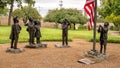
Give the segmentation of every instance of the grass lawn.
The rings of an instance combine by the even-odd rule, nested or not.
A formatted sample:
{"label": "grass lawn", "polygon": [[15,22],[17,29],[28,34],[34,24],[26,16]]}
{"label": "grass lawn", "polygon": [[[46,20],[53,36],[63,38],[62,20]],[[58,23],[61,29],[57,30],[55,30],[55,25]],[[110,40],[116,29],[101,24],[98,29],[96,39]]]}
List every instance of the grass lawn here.
{"label": "grass lawn", "polygon": [[[41,28],[41,30],[42,36],[41,41],[61,41],[62,39],[62,30],[61,29],[47,28]],[[69,39],[67,40],[72,41],[74,37],[75,38],[80,38],[85,39],[89,41],[92,41],[93,39],[92,40],[93,36],[93,31],[91,30],[92,31],[84,30],[69,30]],[[11,29],[11,27],[9,26],[0,26],[0,43],[9,43],[10,41],[9,37]],[[26,27],[23,26],[19,37],[19,42],[27,42],[28,40],[28,32],[26,31]],[[115,43],[120,43],[120,36],[110,36],[109,34],[108,38],[108,42]],[[99,41],[99,35],[97,32],[97,41]]]}

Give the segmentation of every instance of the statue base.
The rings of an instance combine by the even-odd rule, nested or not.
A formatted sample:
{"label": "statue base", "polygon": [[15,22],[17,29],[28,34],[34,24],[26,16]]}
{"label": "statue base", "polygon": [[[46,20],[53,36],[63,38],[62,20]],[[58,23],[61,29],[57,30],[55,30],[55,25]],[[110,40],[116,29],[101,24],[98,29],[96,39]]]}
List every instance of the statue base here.
{"label": "statue base", "polygon": [[100,53],[96,50],[91,50],[84,53],[85,56],[94,58],[98,56],[99,54]]}
{"label": "statue base", "polygon": [[59,44],[56,44],[55,47],[58,48],[68,48],[71,47],[67,45],[67,46]]}
{"label": "statue base", "polygon": [[41,44],[35,44],[29,45],[29,44],[24,47],[26,48],[47,48],[47,44],[43,43],[39,43]]}
{"label": "statue base", "polygon": [[96,50],[91,50],[84,53],[84,55],[88,57],[91,57],[97,59],[94,61],[98,62],[101,62],[108,58],[110,56],[107,54],[102,54],[100,53]]}
{"label": "statue base", "polygon": [[7,48],[6,52],[13,53],[20,53],[26,51],[24,49],[20,48],[15,49],[13,48]]}

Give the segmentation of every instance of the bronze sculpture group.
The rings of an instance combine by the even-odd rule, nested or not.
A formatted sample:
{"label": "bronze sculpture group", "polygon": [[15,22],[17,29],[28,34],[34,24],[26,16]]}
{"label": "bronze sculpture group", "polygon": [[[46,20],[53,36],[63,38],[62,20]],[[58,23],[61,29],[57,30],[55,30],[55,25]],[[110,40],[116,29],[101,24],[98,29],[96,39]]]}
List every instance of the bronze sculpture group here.
{"label": "bronze sculpture group", "polygon": [[[26,21],[28,20],[23,20],[25,26],[27,26],[27,29],[26,29],[29,34],[29,44],[25,46],[27,47],[30,48],[42,47],[46,47],[46,45],[45,45],[40,42],[41,33],[40,29],[41,25],[41,22],[38,20],[34,20],[30,17],[28,17],[29,22]],[[35,40],[36,37],[36,43],[35,43],[34,39]]]}
{"label": "bronze sculpture group", "polygon": [[[29,46],[34,46],[32,45],[38,44],[40,47],[42,45],[40,41],[41,33],[40,29],[41,25],[41,22],[37,20],[34,20],[30,17],[28,17],[29,22],[26,21],[28,20],[23,20],[25,26],[27,26],[27,29],[26,29],[29,34]],[[19,34],[21,30],[21,26],[19,25],[19,21],[17,16],[13,18],[13,22],[14,22],[11,29],[10,40],[11,38],[11,47],[9,48],[17,49],[17,45],[19,37]],[[103,54],[106,54],[107,38],[108,28],[109,24],[110,23],[106,22],[105,21],[104,26],[101,26],[101,24],[98,28],[98,32],[100,33],[100,53],[102,54],[103,48],[104,46],[104,53]],[[68,44],[68,27],[70,26],[70,22],[66,19],[64,19],[62,23],[62,47],[69,47]],[[36,39],[36,44],[34,41],[35,37]]]}
{"label": "bronze sculpture group", "polygon": [[35,37],[37,41],[37,44],[40,44],[40,39],[41,35],[40,28],[41,24],[40,21],[36,20],[32,21],[34,20],[30,17],[28,17],[29,21],[28,24],[25,20],[24,23],[26,27],[27,25],[27,29],[26,30],[28,31],[29,35],[29,45],[34,45],[35,44],[34,39]]}

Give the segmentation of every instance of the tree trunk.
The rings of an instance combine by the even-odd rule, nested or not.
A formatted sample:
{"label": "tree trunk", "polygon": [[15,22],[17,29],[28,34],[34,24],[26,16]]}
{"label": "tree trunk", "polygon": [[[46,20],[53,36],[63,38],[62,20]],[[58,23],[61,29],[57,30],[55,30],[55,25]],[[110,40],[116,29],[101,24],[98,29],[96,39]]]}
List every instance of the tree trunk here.
{"label": "tree trunk", "polygon": [[74,25],[74,31],[76,29],[75,26],[75,22]]}
{"label": "tree trunk", "polygon": [[10,8],[8,21],[8,25],[11,25],[11,20],[13,8],[14,0],[11,0]]}

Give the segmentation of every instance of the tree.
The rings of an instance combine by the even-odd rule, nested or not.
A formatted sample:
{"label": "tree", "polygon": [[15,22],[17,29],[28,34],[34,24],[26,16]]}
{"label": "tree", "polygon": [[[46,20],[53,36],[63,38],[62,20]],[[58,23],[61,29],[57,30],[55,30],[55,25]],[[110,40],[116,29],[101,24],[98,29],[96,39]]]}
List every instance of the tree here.
{"label": "tree", "polygon": [[115,27],[118,28],[119,32],[120,30],[120,21],[119,23],[120,19],[120,0],[101,0],[101,5],[98,11],[99,11],[99,13],[104,19],[105,17],[105,21],[111,22],[114,23]]}
{"label": "tree", "polygon": [[114,16],[113,22],[120,34],[120,15],[115,17]]}
{"label": "tree", "polygon": [[[8,3],[4,0],[0,0],[0,16],[3,15],[7,15],[8,9],[6,6],[6,3]],[[0,20],[0,24],[1,26],[1,22]]]}
{"label": "tree", "polygon": [[120,33],[120,15],[118,16],[117,16],[113,14],[111,14],[111,15],[106,17],[105,20],[109,22],[112,22],[115,26],[117,29],[117,31],[118,29]]}
{"label": "tree", "polygon": [[13,8],[14,0],[11,0],[7,2],[10,4],[10,8],[8,20],[8,25],[11,25],[11,19]]}
{"label": "tree", "polygon": [[82,14],[79,10],[75,9],[66,9],[62,8],[62,9],[59,10],[59,9],[50,10],[44,19],[44,21],[52,22],[61,23],[62,23],[63,19],[66,18],[73,24],[74,24],[74,28],[75,30],[75,25],[76,23],[85,24],[87,20]]}
{"label": "tree", "polygon": [[100,15],[104,18],[112,14],[112,13],[116,15],[120,15],[120,11],[119,13],[120,9],[120,0],[101,0],[101,5],[98,10],[99,15]]}
{"label": "tree", "polygon": [[39,13],[36,8],[34,8],[30,6],[27,6],[23,7],[23,9],[17,8],[19,9],[14,10],[12,14],[13,18],[15,16],[19,16],[21,18],[26,18],[24,17],[29,16],[33,18],[34,19],[42,19],[41,15]]}
{"label": "tree", "polygon": [[0,15],[7,15],[8,9],[7,7],[3,7],[5,8],[0,8]]}
{"label": "tree", "polygon": [[25,0],[23,1],[29,5],[27,6],[34,6],[35,2],[35,0]]}
{"label": "tree", "polygon": [[116,16],[112,13],[113,14],[111,14],[105,18],[105,21],[107,21],[111,23],[113,23],[113,21]]}
{"label": "tree", "polygon": [[[13,10],[13,5],[15,1],[17,2],[15,3],[21,4],[22,2],[22,0],[6,0],[8,2],[6,3],[10,5],[9,17],[8,20],[8,25],[12,24],[11,23],[11,18]],[[32,5],[36,2],[33,0],[24,0],[24,2],[29,4]]]}
{"label": "tree", "polygon": [[5,8],[7,3],[6,0],[0,0],[0,9],[1,9]]}

